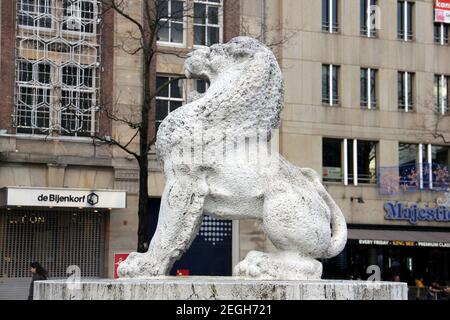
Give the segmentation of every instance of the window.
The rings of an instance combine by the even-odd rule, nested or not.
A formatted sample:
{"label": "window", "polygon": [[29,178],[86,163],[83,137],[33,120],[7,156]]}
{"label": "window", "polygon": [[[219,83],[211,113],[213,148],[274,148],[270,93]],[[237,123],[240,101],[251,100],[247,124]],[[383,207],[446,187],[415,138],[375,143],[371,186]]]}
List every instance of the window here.
{"label": "window", "polygon": [[426,189],[447,190],[450,182],[449,174],[450,160],[450,148],[447,146],[440,146],[428,144],[417,144],[399,143],[399,162],[400,184],[403,190],[408,191],[416,191],[422,189]]}
{"label": "window", "polygon": [[448,40],[449,28],[448,24],[442,23],[435,23],[434,26],[434,41],[436,44],[445,45],[449,43]]}
{"label": "window", "polygon": [[50,65],[43,63],[34,63],[24,60],[18,60],[16,64],[17,78],[17,96],[16,94],[17,106],[18,122],[16,123],[18,132],[22,133],[37,134],[45,134],[50,127],[50,102],[51,94],[50,71]]}
{"label": "window", "polygon": [[158,18],[160,19],[160,28],[158,34],[158,41],[163,42],[172,43],[176,43],[180,44],[184,43],[184,30],[183,26],[184,22],[184,12],[185,10],[183,1],[171,0],[158,0],[157,5]]}
{"label": "window", "polygon": [[93,33],[95,32],[97,12],[96,11],[97,7],[93,1],[66,0],[63,0],[63,17],[64,21],[62,24],[62,30],[69,31],[85,33]]}
{"label": "window", "polygon": [[[49,1],[37,0],[33,1],[25,0],[17,0],[17,27],[19,31],[16,40],[17,47],[16,56],[16,65],[15,122],[17,133],[34,134],[86,136],[93,135],[98,129],[98,120],[99,62],[100,49],[98,33],[98,24],[99,0],[55,0]],[[34,28],[28,28],[27,19],[28,14],[24,14],[24,7],[30,12],[45,12],[45,14],[39,13],[39,19],[48,18],[53,24],[52,29],[45,29],[46,33],[36,32],[36,28],[47,28],[46,24],[42,26],[34,25]],[[48,10],[39,9],[43,4],[48,5]]]}
{"label": "window", "polygon": [[339,102],[338,86],[339,68],[338,66],[329,64],[331,65],[322,65],[322,103],[331,106],[337,105]]}
{"label": "window", "polygon": [[194,79],[193,86],[194,84],[194,90],[201,94],[205,93],[209,87],[209,85],[210,85],[208,81],[200,79]]}
{"label": "window", "polygon": [[222,42],[222,0],[194,0],[194,45],[210,46],[216,43]]}
{"label": "window", "polygon": [[338,32],[338,0],[322,0],[322,31],[331,33],[335,33]]}
{"label": "window", "polygon": [[161,123],[167,116],[171,112],[172,112],[178,108],[183,104],[183,91],[182,84],[181,80],[175,81],[175,77],[169,76],[163,76],[159,75],[157,78],[157,90],[161,90],[156,98],[156,131],[157,131]]}
{"label": "window", "polygon": [[74,65],[70,65],[62,67],[62,72],[61,117],[61,126],[64,131],[69,132],[86,132],[89,127],[90,129],[92,119],[95,118],[95,110],[93,107],[95,104],[95,84],[94,69],[88,67],[84,68]]}
{"label": "window", "polygon": [[346,186],[350,183],[357,185],[360,183],[376,183],[376,147],[377,143],[373,141],[365,141],[353,139],[336,139],[324,138],[322,146],[323,158],[323,177],[324,181],[343,181]]}
{"label": "window", "polygon": [[375,37],[377,33],[375,22],[373,18],[376,13],[375,11],[375,7],[377,4],[377,0],[360,0],[360,31],[361,35],[369,37]]}
{"label": "window", "polygon": [[19,0],[17,10],[17,21],[18,25],[25,26],[40,28],[52,28],[52,21],[51,17],[52,13],[52,1],[56,0]]}
{"label": "window", "polygon": [[413,99],[413,88],[414,74],[409,72],[398,72],[398,106],[399,110],[402,110],[406,112],[412,111],[414,106]]}
{"label": "window", "polygon": [[448,104],[448,100],[449,76],[441,75],[435,75],[434,80],[434,88],[435,102],[435,106],[436,112],[443,115],[447,113],[449,109]]}
{"label": "window", "polygon": [[413,40],[413,2],[405,1],[397,1],[397,35],[399,40],[409,41]]}
{"label": "window", "polygon": [[360,92],[361,106],[368,109],[376,109],[377,103],[377,98],[376,81],[378,70],[370,68],[361,68],[360,73]]}
{"label": "window", "polygon": [[323,161],[322,159],[323,175],[323,180],[326,181],[337,182],[341,182],[343,177],[342,170],[342,140],[336,139],[324,138],[322,144],[322,153]]}
{"label": "window", "polygon": [[442,167],[450,167],[450,148],[447,146],[439,146],[433,145],[432,148],[432,163],[433,163]]}
{"label": "window", "polygon": [[[399,143],[399,150],[398,148],[399,156],[399,172],[400,178],[399,183],[402,188],[406,190],[406,186],[411,187],[419,188],[419,174],[418,163],[422,161],[419,161],[417,160],[419,156],[419,144]],[[422,162],[423,163],[423,158]]]}
{"label": "window", "polygon": [[376,183],[376,142],[370,141],[364,141],[354,139],[356,140],[348,140],[347,144],[347,148],[348,170],[347,168],[348,176],[348,182],[356,185],[359,183]]}
{"label": "window", "polygon": [[417,161],[416,160],[418,153],[418,144],[400,143],[399,144],[399,166],[402,167],[408,166],[415,165]]}

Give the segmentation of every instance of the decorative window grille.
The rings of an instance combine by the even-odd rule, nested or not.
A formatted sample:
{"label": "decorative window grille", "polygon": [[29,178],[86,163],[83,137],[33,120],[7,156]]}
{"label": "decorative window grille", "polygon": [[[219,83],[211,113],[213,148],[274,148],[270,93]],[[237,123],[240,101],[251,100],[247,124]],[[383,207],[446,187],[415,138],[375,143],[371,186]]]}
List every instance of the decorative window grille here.
{"label": "decorative window grille", "polygon": [[15,123],[17,128],[17,133],[35,134],[89,136],[94,134],[98,129],[98,120],[96,115],[98,108],[100,61],[99,20],[100,0],[17,0],[16,63]]}
{"label": "decorative window grille", "polygon": [[222,0],[194,0],[194,45],[210,46],[216,43],[222,43],[223,15]]}
{"label": "decorative window grille", "polygon": [[161,27],[158,33],[158,40],[160,43],[183,44],[184,42],[184,18],[186,9],[184,6],[184,1],[174,0],[157,0],[157,11],[160,22]]}
{"label": "decorative window grille", "polygon": [[52,13],[51,11],[52,7],[52,0],[18,0],[18,15],[17,20],[19,25],[24,26],[43,28],[52,28],[52,21],[51,17]]}

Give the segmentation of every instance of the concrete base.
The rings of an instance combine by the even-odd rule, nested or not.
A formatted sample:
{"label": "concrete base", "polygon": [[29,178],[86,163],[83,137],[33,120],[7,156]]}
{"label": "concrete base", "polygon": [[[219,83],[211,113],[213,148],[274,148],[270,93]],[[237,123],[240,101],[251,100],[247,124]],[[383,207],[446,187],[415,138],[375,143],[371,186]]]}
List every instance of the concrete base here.
{"label": "concrete base", "polygon": [[77,285],[63,280],[57,281],[35,282],[34,299],[39,300],[185,300],[320,300],[407,300],[407,284],[395,282],[339,281],[332,280],[310,281],[265,281],[226,277],[166,277],[147,280],[84,280]]}

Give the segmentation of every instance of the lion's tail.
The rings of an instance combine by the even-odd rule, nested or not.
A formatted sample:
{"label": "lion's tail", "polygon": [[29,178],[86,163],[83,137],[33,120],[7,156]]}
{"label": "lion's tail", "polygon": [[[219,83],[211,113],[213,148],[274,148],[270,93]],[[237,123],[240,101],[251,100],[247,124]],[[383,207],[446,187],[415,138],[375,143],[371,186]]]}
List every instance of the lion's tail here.
{"label": "lion's tail", "polygon": [[331,258],[337,256],[344,248],[346,244],[347,240],[347,225],[343,213],[331,197],[327,191],[322,196],[329,207],[331,212],[331,218],[332,236],[331,240],[330,245],[323,258]]}

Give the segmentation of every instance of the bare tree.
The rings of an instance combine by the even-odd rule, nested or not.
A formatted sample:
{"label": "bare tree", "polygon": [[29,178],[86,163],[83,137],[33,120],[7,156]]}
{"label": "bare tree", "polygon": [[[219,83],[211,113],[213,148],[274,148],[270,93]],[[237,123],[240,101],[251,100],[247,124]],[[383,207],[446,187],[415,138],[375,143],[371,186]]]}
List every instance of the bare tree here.
{"label": "bare tree", "polygon": [[442,101],[438,102],[436,97],[430,95],[418,104],[424,112],[423,116],[419,118],[419,122],[416,127],[420,128],[420,139],[426,138],[446,145],[450,145],[450,110],[445,100],[444,103],[446,105],[441,105]]}
{"label": "bare tree", "polygon": [[174,81],[178,81],[184,77],[175,78],[156,88],[156,62],[157,48],[156,43],[159,31],[172,20],[183,18],[190,14],[190,9],[185,2],[183,8],[176,12],[172,10],[169,15],[167,8],[167,1],[147,0],[141,1],[142,7],[142,17],[135,17],[128,6],[131,1],[121,0],[101,0],[103,15],[112,10],[120,18],[125,20],[133,26],[133,30],[128,31],[127,36],[129,43],[125,41],[115,45],[130,55],[140,55],[142,63],[142,100],[140,104],[138,113],[128,117],[113,110],[113,101],[103,102],[99,112],[114,122],[126,125],[132,134],[125,141],[109,136],[98,134],[93,137],[94,141],[117,147],[136,159],[139,168],[138,221],[138,237],[137,252],[145,252],[148,248],[148,228],[149,224],[148,189],[149,152],[156,139],[155,124],[155,101],[160,92]]}

